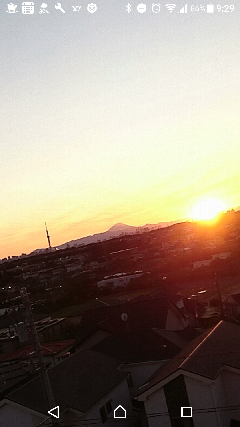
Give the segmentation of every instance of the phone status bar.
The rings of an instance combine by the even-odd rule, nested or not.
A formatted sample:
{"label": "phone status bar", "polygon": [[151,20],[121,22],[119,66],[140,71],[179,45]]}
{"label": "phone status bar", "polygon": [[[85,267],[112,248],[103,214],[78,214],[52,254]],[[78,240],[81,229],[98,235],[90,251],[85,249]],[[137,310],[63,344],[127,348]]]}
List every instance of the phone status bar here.
{"label": "phone status bar", "polygon": [[[180,6],[175,3],[150,3],[152,4],[140,3],[136,4],[126,3],[120,7],[125,11],[127,15],[148,13],[157,14],[185,14],[208,13],[206,14],[223,13],[228,14],[234,12],[237,7],[233,4],[219,4],[207,3],[195,4],[187,3]],[[57,2],[50,5],[47,3],[21,2],[23,3],[7,3],[5,12],[10,15],[16,15],[19,13],[25,15],[34,15],[32,14],[48,15],[54,13],[66,14],[71,13],[82,13],[95,14],[104,9],[108,5],[101,4],[100,7],[95,3],[89,3],[84,6],[76,3],[71,5],[64,3]]]}

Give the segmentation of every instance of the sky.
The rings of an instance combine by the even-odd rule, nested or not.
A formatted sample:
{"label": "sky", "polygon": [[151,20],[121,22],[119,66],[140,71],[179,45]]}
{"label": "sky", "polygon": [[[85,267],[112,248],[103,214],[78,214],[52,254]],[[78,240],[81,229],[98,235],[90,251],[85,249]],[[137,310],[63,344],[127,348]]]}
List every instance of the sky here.
{"label": "sky", "polygon": [[[152,2],[146,1],[147,11],[141,14],[136,9],[138,2],[131,2],[132,12],[126,13],[126,1],[96,1],[98,8],[93,15],[86,10],[88,1],[67,0],[61,3],[66,13],[54,8],[55,2],[48,2],[48,14],[39,14],[41,2],[35,2],[35,14],[27,15],[21,14],[21,2],[16,1],[18,13],[7,13],[7,1],[0,4],[0,86],[1,92],[0,117],[1,165],[0,169],[1,185],[0,209],[1,215],[0,244],[0,258],[30,252],[35,249],[46,247],[45,220],[47,223],[53,246],[94,233],[105,231],[118,222],[138,226],[146,224],[188,218],[191,210],[199,200],[213,197],[223,201],[228,209],[240,206],[239,171],[240,145],[239,96],[240,89],[239,22],[240,5],[233,1],[235,9],[233,13],[216,12],[212,15],[201,12],[190,12],[190,6],[199,4],[196,0],[188,3],[188,14],[177,13],[186,1],[177,1],[175,10],[170,13],[161,1],[161,12],[155,15],[151,10]],[[80,12],[73,12],[72,4],[81,6]]]}

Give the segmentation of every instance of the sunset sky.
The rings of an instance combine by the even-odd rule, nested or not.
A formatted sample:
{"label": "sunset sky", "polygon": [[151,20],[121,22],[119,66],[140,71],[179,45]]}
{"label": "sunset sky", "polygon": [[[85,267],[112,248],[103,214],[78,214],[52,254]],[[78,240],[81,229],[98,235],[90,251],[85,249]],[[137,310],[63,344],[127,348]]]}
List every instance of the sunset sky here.
{"label": "sunset sky", "polygon": [[[35,15],[22,15],[19,1],[18,14],[6,14],[7,6],[2,2],[0,6],[0,77],[1,97],[0,116],[1,164],[0,170],[1,182],[0,210],[1,214],[0,245],[0,258],[48,246],[43,223],[47,222],[53,246],[94,233],[103,232],[119,221],[134,226],[188,218],[192,209],[201,199],[214,197],[224,202],[228,208],[240,206],[240,135],[239,102],[240,96],[239,7],[232,13],[189,13],[185,15],[163,11],[159,15],[151,12],[151,2],[146,13],[125,13],[125,2],[104,1],[98,2],[98,11],[92,15],[86,11],[87,1],[81,1],[82,11],[73,13],[69,2],[62,2],[66,14],[49,6],[49,14],[39,14],[40,1]],[[179,0],[177,10],[186,3]]]}

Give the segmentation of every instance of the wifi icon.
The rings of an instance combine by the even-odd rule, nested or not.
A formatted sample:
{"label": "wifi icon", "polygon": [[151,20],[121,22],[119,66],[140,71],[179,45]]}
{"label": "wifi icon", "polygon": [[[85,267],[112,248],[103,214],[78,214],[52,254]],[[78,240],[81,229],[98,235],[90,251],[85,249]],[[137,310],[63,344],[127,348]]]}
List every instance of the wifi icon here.
{"label": "wifi icon", "polygon": [[176,6],[176,4],[167,4],[165,5],[167,9],[168,9],[170,13],[172,13]]}

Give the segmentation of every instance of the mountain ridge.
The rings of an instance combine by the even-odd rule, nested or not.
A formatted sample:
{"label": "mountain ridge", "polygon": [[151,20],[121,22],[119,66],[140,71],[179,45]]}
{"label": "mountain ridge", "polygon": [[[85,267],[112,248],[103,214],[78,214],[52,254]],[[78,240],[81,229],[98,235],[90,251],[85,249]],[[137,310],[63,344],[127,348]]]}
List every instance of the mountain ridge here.
{"label": "mountain ridge", "polygon": [[[185,219],[180,219],[182,220],[178,220],[166,222],[160,222],[156,224],[152,224],[148,223],[143,226],[133,226],[125,224],[120,222],[115,224],[106,231],[86,236],[66,242],[60,245],[54,246],[53,249],[64,249],[68,247],[75,247],[86,244],[95,243],[99,241],[106,240],[122,235],[133,234],[137,232],[142,233],[140,232],[148,231],[160,228],[165,228],[170,226],[174,224],[186,221]],[[49,249],[45,248],[41,249],[37,249],[30,253],[32,254],[41,253]]]}
{"label": "mountain ridge", "polygon": [[72,240],[61,245],[55,246],[59,249],[64,249],[67,247],[72,247],[77,246],[82,244],[95,243],[100,240],[106,240],[114,237],[118,237],[121,235],[129,234],[133,234],[138,231],[140,232],[147,228],[151,229],[164,228],[179,222],[184,222],[184,220],[175,220],[177,221],[164,222],[160,222],[156,224],[147,224],[143,226],[132,226],[122,223],[117,223],[104,232],[98,233],[77,239]]}

